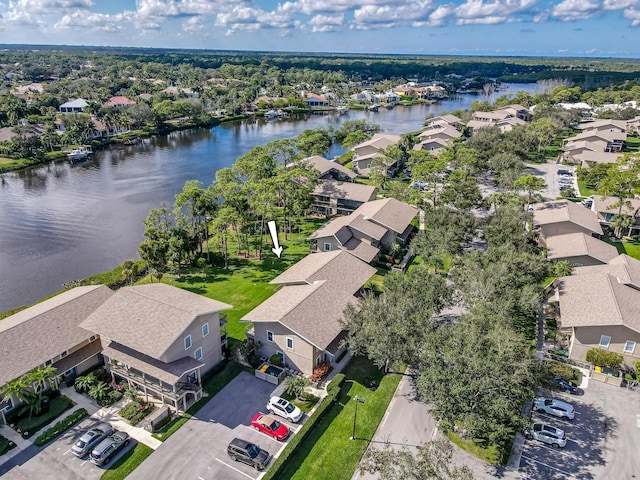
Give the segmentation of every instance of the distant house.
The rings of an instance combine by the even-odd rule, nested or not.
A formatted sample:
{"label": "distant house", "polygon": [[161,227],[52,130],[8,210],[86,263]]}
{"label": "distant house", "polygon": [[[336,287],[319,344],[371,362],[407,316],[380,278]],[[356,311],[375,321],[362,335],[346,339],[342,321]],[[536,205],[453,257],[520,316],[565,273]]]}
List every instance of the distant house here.
{"label": "distant house", "polygon": [[413,150],[416,151],[422,150],[430,152],[432,154],[436,155],[442,148],[446,147],[449,143],[447,140],[443,140],[438,138],[430,140],[432,139],[425,140],[415,144],[413,147]]}
{"label": "distant house", "polygon": [[307,93],[305,99],[308,106],[312,108],[329,106],[329,102],[325,96],[312,93]]}
{"label": "distant house", "polygon": [[591,121],[583,122],[578,125],[578,129],[585,130],[600,132],[616,132],[625,133],[627,125],[626,121],[620,120],[599,119]]}
{"label": "distant house", "polygon": [[[80,324],[115,293],[103,284],[96,286],[83,286],[74,288],[3,319],[0,323],[0,386],[18,378],[36,368],[52,366],[61,379],[72,378],[100,363],[98,355],[102,349],[101,342],[95,332],[85,328]],[[19,399],[12,397],[0,404],[0,415],[4,422],[4,414],[14,409],[19,403]]]}
{"label": "distant house", "polygon": [[635,362],[640,360],[640,297],[640,261],[623,254],[611,260],[607,264],[575,268],[572,276],[559,278],[557,289],[557,298],[559,305],[559,326],[571,333],[569,352],[569,358],[580,361],[585,361],[587,352],[592,349],[599,349],[622,354],[625,368],[635,370]]}
{"label": "distant house", "polygon": [[450,124],[443,121],[436,121],[430,123],[418,136],[419,140],[421,141],[437,139],[444,140],[448,140],[461,137],[462,133]]}
{"label": "distant house", "polygon": [[417,213],[416,208],[392,198],[365,202],[349,215],[331,220],[310,236],[312,252],[324,251],[345,250],[364,261],[368,263],[373,262],[378,256],[382,247],[389,247],[395,243],[406,244],[414,230],[411,222]]}
{"label": "distant house", "polygon": [[533,225],[534,231],[537,231],[543,244],[550,237],[557,235],[562,235],[572,233],[584,233],[598,238],[603,235],[602,229],[595,213],[582,205],[566,200],[560,200],[535,204],[533,212]]}
{"label": "distant house", "polygon": [[[594,211],[601,224],[608,225],[616,214],[617,215],[620,208],[613,206],[618,202],[618,198],[612,197],[604,197],[600,195],[594,195],[591,209]],[[621,215],[631,216],[635,221],[630,228],[628,235],[640,235],[640,199],[626,199],[627,205],[623,205],[621,211]]]}
{"label": "distant house", "polygon": [[333,180],[352,182],[357,176],[354,172],[337,162],[331,161],[318,155],[314,155],[300,160],[300,162],[304,162],[311,166],[320,172],[319,178],[324,180],[335,179]]}
{"label": "distant house", "polygon": [[567,138],[563,141],[566,150],[571,150],[572,145],[580,144],[582,142],[596,146],[598,151],[610,152],[621,152],[624,146],[626,138],[626,132],[621,132],[617,130],[607,130],[599,131],[596,129],[588,129],[590,130],[585,130],[581,133],[572,137]]}
{"label": "distant house", "polygon": [[533,112],[529,109],[521,105],[516,104],[512,104],[500,108],[496,111],[501,112],[506,112],[510,117],[517,118],[525,122],[530,122],[533,118]]}
{"label": "distant house", "polygon": [[376,133],[372,138],[357,145],[352,148],[353,154],[352,163],[355,171],[360,174],[364,175],[368,175],[370,169],[372,164],[376,158],[381,159],[389,174],[397,168],[396,161],[386,158],[384,154],[385,149],[400,142],[402,136],[396,135]]}
{"label": "distant house", "polygon": [[77,99],[64,103],[59,106],[59,111],[62,113],[79,113],[83,112],[88,105],[88,103],[85,99],[81,98],[77,98]]}
{"label": "distant house", "polygon": [[136,102],[124,96],[115,96],[110,98],[105,102],[105,106],[110,106],[114,107],[132,105],[136,104]]}
{"label": "distant house", "polygon": [[568,261],[577,266],[599,265],[607,263],[618,255],[617,249],[612,245],[582,232],[551,236],[546,239],[547,259],[551,261]]}
{"label": "distant house", "polygon": [[335,368],[347,349],[342,340],[346,337],[341,322],[344,309],[350,304],[356,305],[363,285],[377,272],[374,268],[346,252],[335,251],[306,256],[269,283],[281,286],[277,292],[243,317],[241,322],[253,322],[253,328],[247,331],[247,336],[260,343],[260,354],[269,357],[279,354],[284,365],[307,375],[312,374],[315,367],[326,361]]}
{"label": "distant house", "polygon": [[426,124],[429,125],[437,123],[441,123],[443,122],[448,124],[458,129],[462,124],[463,126],[462,120],[458,117],[454,115],[450,114],[446,114],[438,116],[426,120]]}
{"label": "distant house", "polygon": [[364,203],[370,201],[375,200],[377,195],[377,187],[350,182],[344,182],[324,179],[315,187],[311,194],[314,200],[310,208],[313,213],[329,216],[334,215],[349,215]]}
{"label": "distant house", "polygon": [[349,99],[362,102],[371,102],[375,101],[375,97],[371,91],[369,90],[364,90],[364,91],[354,94],[351,95]]}
{"label": "distant house", "polygon": [[591,150],[587,147],[581,146],[571,150],[564,151],[563,156],[563,160],[568,163],[581,165],[581,168],[590,168],[598,164],[603,163],[607,164],[616,163],[621,156],[621,153],[609,153],[602,151],[597,151]]}
{"label": "distant house", "polygon": [[233,307],[221,302],[184,290],[161,283],[124,287],[118,290],[92,312],[81,324],[82,328],[100,334],[104,348],[102,352],[108,369],[114,379],[125,379],[129,384],[143,391],[145,396],[153,396],[177,410],[184,410],[203,396],[202,375],[209,371],[222,361],[226,344],[226,316],[219,312]]}

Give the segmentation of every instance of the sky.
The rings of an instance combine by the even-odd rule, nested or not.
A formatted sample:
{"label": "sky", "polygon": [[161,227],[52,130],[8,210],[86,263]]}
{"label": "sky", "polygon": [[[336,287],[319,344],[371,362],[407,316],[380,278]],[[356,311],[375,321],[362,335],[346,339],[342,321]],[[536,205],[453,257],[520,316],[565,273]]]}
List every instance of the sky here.
{"label": "sky", "polygon": [[226,50],[457,55],[613,57],[640,58],[640,0],[280,0],[0,0],[0,44],[34,44],[189,48]]}

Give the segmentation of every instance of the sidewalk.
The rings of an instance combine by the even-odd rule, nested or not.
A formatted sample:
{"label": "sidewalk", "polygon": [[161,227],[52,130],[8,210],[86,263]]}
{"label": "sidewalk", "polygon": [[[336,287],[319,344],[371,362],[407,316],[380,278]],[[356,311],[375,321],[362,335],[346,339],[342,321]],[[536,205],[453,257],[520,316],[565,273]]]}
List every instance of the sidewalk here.
{"label": "sidewalk", "polygon": [[0,457],[0,466],[4,464],[27,449],[32,448],[40,449],[45,447],[37,447],[32,443],[40,434],[53,426],[56,422],[65,418],[78,409],[83,408],[88,412],[90,418],[110,423],[114,429],[127,432],[131,437],[155,450],[162,442],[153,437],[150,432],[142,428],[132,426],[118,414],[119,410],[124,406],[125,400],[122,400],[109,407],[104,407],[100,408],[96,403],[85,396],[77,393],[74,388],[66,387],[61,387],[60,393],[70,398],[75,404],[72,408],[64,412],[61,416],[42,428],[28,439],[24,439],[14,430],[8,426],[4,425],[0,425],[0,435],[15,443],[16,447],[11,450]]}

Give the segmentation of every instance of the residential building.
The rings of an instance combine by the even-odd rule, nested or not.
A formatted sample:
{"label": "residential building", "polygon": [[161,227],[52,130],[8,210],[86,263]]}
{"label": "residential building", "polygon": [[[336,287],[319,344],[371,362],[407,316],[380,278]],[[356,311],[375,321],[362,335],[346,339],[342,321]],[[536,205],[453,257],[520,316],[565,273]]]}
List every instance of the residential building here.
{"label": "residential building", "polygon": [[512,104],[500,108],[495,111],[500,112],[506,112],[508,117],[517,118],[525,122],[530,122],[533,118],[533,112],[529,109],[521,105],[517,104]]}
{"label": "residential building", "polygon": [[77,98],[77,99],[64,103],[59,106],[59,111],[62,113],[79,113],[83,112],[88,105],[88,103],[85,99],[81,98]]}
{"label": "residential building", "polygon": [[448,140],[461,137],[462,133],[450,124],[441,120],[432,122],[418,135],[420,141],[439,139],[442,140]]}
{"label": "residential building", "polygon": [[312,108],[322,107],[329,106],[329,101],[325,96],[312,93],[307,93],[305,97],[308,106]]}
{"label": "residential building", "polygon": [[220,312],[233,307],[224,303],[181,289],[161,283],[124,287],[115,292],[110,298],[95,309],[81,324],[82,328],[100,335],[104,348],[102,352],[108,369],[115,380],[123,379],[133,386],[143,391],[146,397],[152,396],[171,406],[175,410],[185,410],[193,403],[203,397],[202,376],[222,361],[227,342],[226,333],[226,316]]}
{"label": "residential building", "polygon": [[[353,182],[357,176],[353,171],[334,161],[327,160],[326,158],[316,155],[302,159],[303,160],[298,161],[306,163],[320,172],[319,178],[322,180],[328,180],[332,179],[344,182]],[[286,165],[289,166],[293,166],[293,163]]]}
{"label": "residential building", "polygon": [[591,236],[600,237],[603,233],[602,229],[595,213],[582,205],[568,200],[560,200],[535,204],[533,207],[533,229],[538,232],[541,243],[545,244],[548,238],[557,235],[561,235],[581,232]]}
{"label": "residential building", "polygon": [[577,266],[601,265],[606,263],[618,256],[618,250],[612,245],[582,232],[559,235],[551,236],[546,239],[547,257],[548,261],[568,261]]}
{"label": "residential building", "polygon": [[600,195],[594,195],[591,209],[595,212],[600,223],[604,225],[609,225],[613,217],[620,211],[621,215],[633,216],[634,222],[627,233],[631,236],[636,235],[640,235],[640,199],[627,199],[621,209],[619,206],[615,206],[620,200],[615,197],[604,197]]}
{"label": "residential building", "polygon": [[315,367],[326,361],[335,366],[338,360],[347,351],[344,342],[345,335],[341,321],[345,309],[349,304],[357,305],[360,292],[367,281],[376,273],[376,269],[346,252],[335,251],[309,255],[304,258],[269,283],[281,286],[273,295],[242,318],[241,322],[252,322],[254,327],[247,330],[247,336],[259,342],[261,355],[268,357],[279,354],[284,365],[308,375],[312,374]]}
{"label": "residential building", "polygon": [[599,119],[580,123],[578,126],[578,129],[585,130],[600,132],[612,132],[617,131],[622,133],[626,133],[627,123],[625,120],[619,120]]}
{"label": "residential building", "polygon": [[434,124],[443,122],[452,126],[455,128],[460,128],[463,124],[462,120],[458,117],[454,115],[450,114],[445,114],[443,115],[437,116],[426,120],[425,122],[427,126]]}
{"label": "residential building", "polygon": [[[73,378],[101,362],[98,355],[102,349],[101,342],[96,333],[83,327],[82,322],[115,293],[104,285],[76,287],[7,317],[0,322],[0,386],[18,378],[38,367],[52,366],[61,378]],[[10,411],[18,405],[18,399],[14,397],[0,404],[0,414],[4,422],[4,413]]]}
{"label": "residential building", "polygon": [[315,186],[311,194],[314,200],[310,208],[313,213],[329,216],[334,215],[349,215],[364,203],[370,201],[375,200],[377,196],[377,187],[350,182],[345,182],[322,179],[319,184]]}
{"label": "residential building", "polygon": [[572,276],[558,279],[557,298],[559,305],[559,323],[561,328],[570,331],[571,335],[569,351],[569,358],[580,361],[585,361],[587,352],[592,349],[601,349],[622,354],[625,368],[635,370],[635,362],[640,360],[640,349],[637,345],[640,341],[640,261],[623,254],[611,260],[608,264],[575,268]]}
{"label": "residential building", "polygon": [[105,102],[105,106],[109,106],[116,107],[123,106],[132,105],[136,104],[136,102],[124,96],[115,96],[110,98]]}
{"label": "residential building", "polygon": [[324,251],[345,250],[363,261],[370,263],[375,260],[383,247],[389,247],[395,243],[406,244],[413,232],[413,226],[411,222],[418,212],[416,208],[392,198],[387,198],[364,203],[348,216],[335,218],[316,231],[310,236],[312,252]]}
{"label": "residential building", "polygon": [[376,133],[368,140],[353,147],[352,150],[354,152],[352,162],[355,171],[360,174],[364,175],[368,175],[372,165],[375,164],[376,160],[381,162],[385,167],[387,174],[392,174],[398,168],[397,161],[387,158],[384,154],[385,149],[400,142],[401,136],[397,135]]}

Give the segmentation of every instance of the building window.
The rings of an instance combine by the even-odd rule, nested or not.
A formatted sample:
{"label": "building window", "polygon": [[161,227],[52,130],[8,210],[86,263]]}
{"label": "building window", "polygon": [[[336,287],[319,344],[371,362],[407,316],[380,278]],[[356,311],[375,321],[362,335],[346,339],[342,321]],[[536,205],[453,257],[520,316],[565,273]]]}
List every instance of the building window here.
{"label": "building window", "polygon": [[6,400],[6,405],[1,409],[5,412],[7,412],[11,411],[14,407],[14,405],[11,397]]}
{"label": "building window", "polygon": [[185,350],[188,350],[192,345],[191,339],[191,335],[189,335],[184,338],[184,344]]}
{"label": "building window", "polygon": [[46,361],[44,365],[46,367],[52,365],[52,363],[53,363],[51,359],[50,359]]}
{"label": "building window", "polygon": [[90,342],[92,342],[96,340],[96,336],[94,335],[92,335],[89,339]]}
{"label": "building window", "polygon": [[201,360],[202,358],[202,349],[201,347],[197,349],[196,349],[194,353],[194,358],[197,360]]}
{"label": "building window", "polygon": [[636,343],[637,342],[631,341],[626,341],[624,349],[624,353],[629,354],[633,354],[635,349]]}
{"label": "building window", "polygon": [[604,348],[608,348],[610,343],[611,337],[606,335],[601,335],[599,346],[599,347]]}
{"label": "building window", "polygon": [[208,323],[206,323],[202,325],[202,336],[205,337],[209,334],[209,328]]}
{"label": "building window", "polygon": [[292,350],[294,349],[294,339],[291,337],[287,337],[286,339],[286,343],[287,349]]}
{"label": "building window", "polygon": [[324,250],[327,251],[331,251],[331,243],[325,242],[324,245]]}
{"label": "building window", "polygon": [[268,343],[269,342],[274,342],[274,333],[271,331],[267,330],[266,333]]}
{"label": "building window", "polygon": [[68,350],[66,350],[60,354],[60,357],[63,358],[67,356],[68,354]]}
{"label": "building window", "polygon": [[318,366],[322,363],[323,359],[323,355],[321,353],[316,359],[316,366]]}

